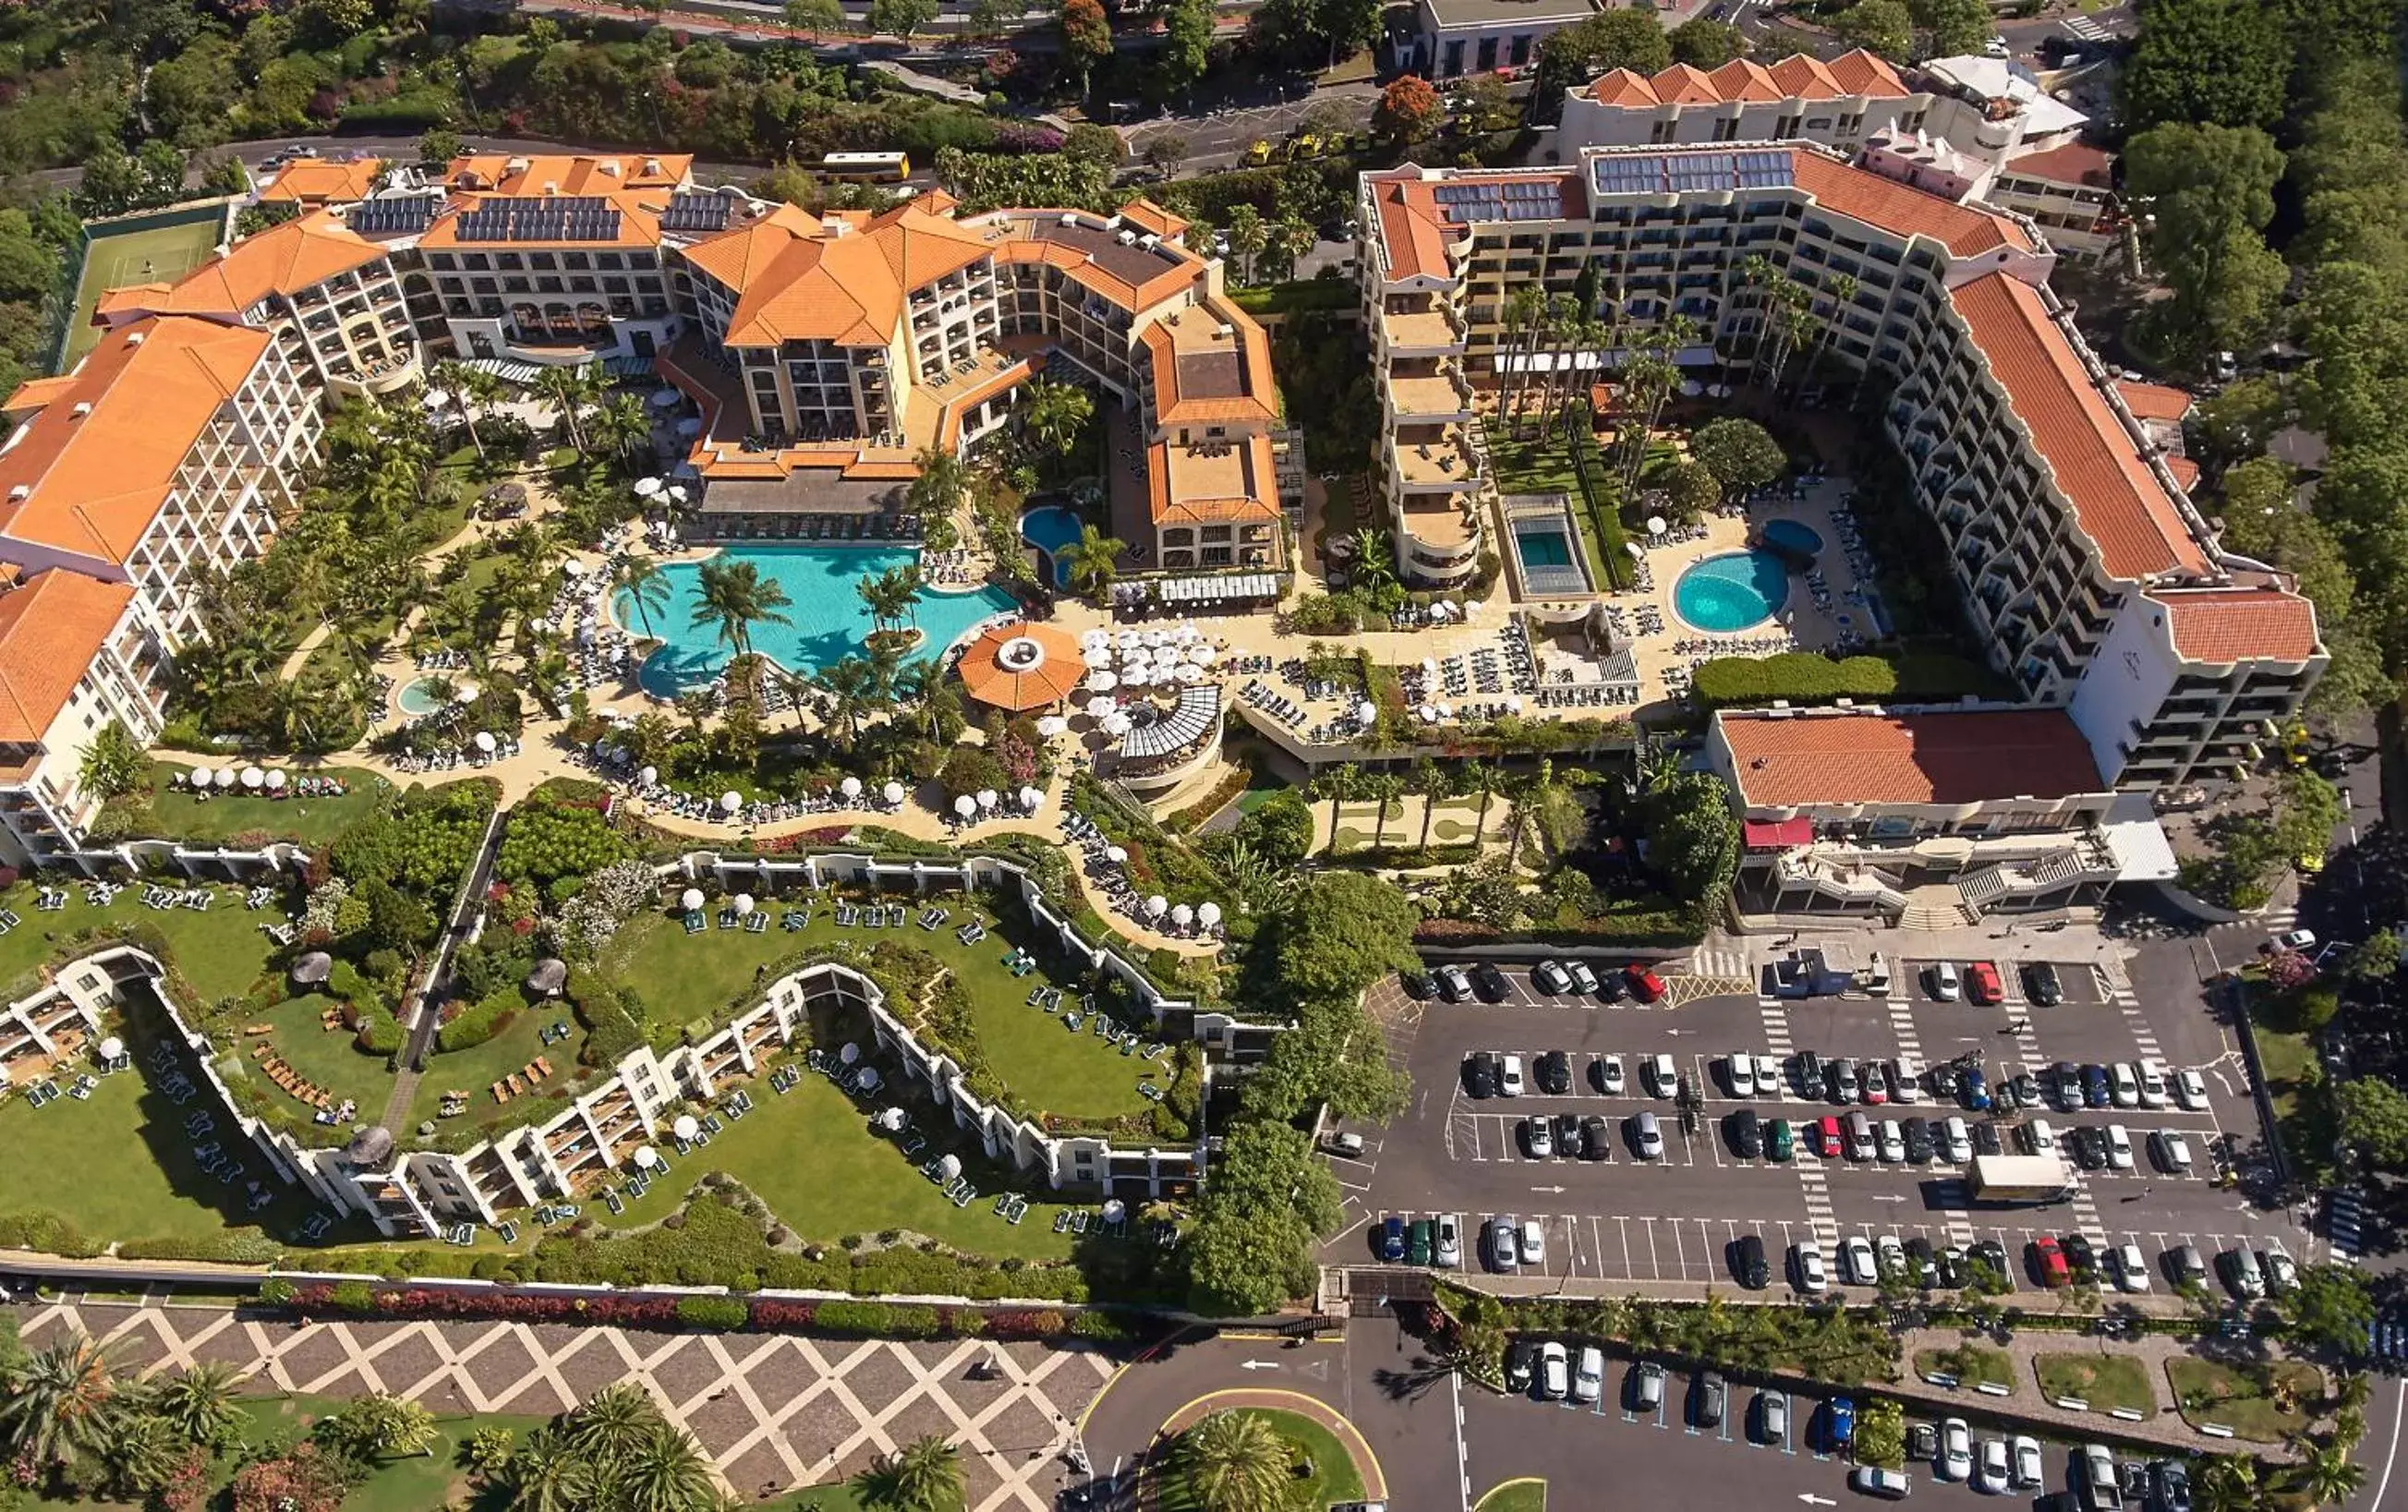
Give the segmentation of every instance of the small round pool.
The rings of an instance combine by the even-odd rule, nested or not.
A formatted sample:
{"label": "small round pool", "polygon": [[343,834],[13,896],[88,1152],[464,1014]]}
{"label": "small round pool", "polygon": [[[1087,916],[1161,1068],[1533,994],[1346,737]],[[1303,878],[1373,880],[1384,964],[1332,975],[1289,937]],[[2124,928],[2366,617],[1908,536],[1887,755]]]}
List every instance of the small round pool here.
{"label": "small round pool", "polygon": [[1749,549],[1710,556],[1686,568],[1674,586],[1673,602],[1679,617],[1697,629],[1717,634],[1748,630],[1770,619],[1785,600],[1788,578],[1781,559],[1769,551]]}
{"label": "small round pool", "polygon": [[1824,538],[1816,529],[1799,521],[1784,518],[1771,521],[1764,525],[1760,534],[1767,543],[1806,556],[1813,556],[1820,552],[1824,545]]}
{"label": "small round pool", "polygon": [[1055,588],[1062,589],[1068,587],[1068,563],[1062,555],[1062,549],[1080,540],[1082,534],[1082,521],[1076,510],[1061,506],[1044,506],[1025,512],[1019,522],[1023,538],[1044,553]]}
{"label": "small round pool", "polygon": [[413,717],[423,717],[448,706],[452,700],[451,684],[440,677],[423,677],[402,687],[396,697],[397,706],[404,714]]}

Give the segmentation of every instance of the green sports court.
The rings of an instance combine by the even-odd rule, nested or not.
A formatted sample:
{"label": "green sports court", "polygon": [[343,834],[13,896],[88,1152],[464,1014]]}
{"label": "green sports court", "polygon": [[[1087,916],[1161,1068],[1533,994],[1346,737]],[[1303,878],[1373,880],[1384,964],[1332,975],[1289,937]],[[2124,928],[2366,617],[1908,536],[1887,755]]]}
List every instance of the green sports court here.
{"label": "green sports court", "polygon": [[66,371],[94,345],[98,334],[91,322],[101,295],[109,289],[132,284],[176,279],[206,261],[224,235],[225,202],[214,201],[205,205],[188,206],[91,223],[86,229],[86,248],[77,292],[75,309],[55,370]]}

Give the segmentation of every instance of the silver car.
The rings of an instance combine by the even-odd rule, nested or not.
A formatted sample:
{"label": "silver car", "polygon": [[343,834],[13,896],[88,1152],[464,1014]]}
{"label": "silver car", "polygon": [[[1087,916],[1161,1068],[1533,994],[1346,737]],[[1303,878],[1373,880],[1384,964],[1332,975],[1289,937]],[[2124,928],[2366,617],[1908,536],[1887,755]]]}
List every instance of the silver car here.
{"label": "silver car", "polygon": [[1632,1118],[1633,1139],[1641,1159],[1647,1161],[1660,1161],[1664,1155],[1664,1143],[1656,1115],[1651,1111],[1641,1111]]}
{"label": "silver car", "polygon": [[1759,1441],[1770,1444],[1784,1443],[1787,1439],[1789,1421],[1789,1402],[1785,1393],[1776,1391],[1764,1391],[1756,1399],[1756,1420]]}
{"label": "silver car", "polygon": [[1973,1465],[1969,1424],[1963,1419],[1950,1418],[1943,1420],[1941,1429],[1941,1442],[1935,1466],[1937,1474],[1944,1480],[1964,1481],[1970,1477]]}

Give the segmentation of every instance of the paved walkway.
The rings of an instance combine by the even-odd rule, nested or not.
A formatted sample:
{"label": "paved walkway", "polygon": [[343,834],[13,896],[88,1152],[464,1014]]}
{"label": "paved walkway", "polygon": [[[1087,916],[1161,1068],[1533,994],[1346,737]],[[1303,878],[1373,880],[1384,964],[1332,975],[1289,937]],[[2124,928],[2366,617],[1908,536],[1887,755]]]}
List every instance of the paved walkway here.
{"label": "paved walkway", "polygon": [[[116,1363],[143,1372],[219,1361],[251,1373],[254,1388],[340,1397],[388,1391],[443,1413],[504,1412],[546,1416],[566,1410],[611,1381],[634,1380],[699,1442],[731,1487],[748,1498],[851,1477],[882,1453],[926,1434],[939,1434],[960,1448],[971,1512],[1049,1508],[1068,1480],[1058,1452],[1114,1367],[1105,1356],[1086,1349],[978,1341],[909,1343],[755,1334],[695,1334],[502,1322],[291,1322],[261,1320],[219,1306],[61,1302],[17,1309],[22,1336],[37,1346],[77,1330],[106,1342]],[[972,1378],[972,1367],[993,1359],[1002,1367],[994,1379]]]}
{"label": "paved walkway", "polygon": [[1189,1402],[1163,1422],[1156,1438],[1157,1450],[1190,1425],[1216,1410],[1264,1409],[1290,1412],[1313,1421],[1337,1438],[1346,1450],[1364,1487],[1364,1499],[1379,1503],[1388,1499],[1387,1486],[1378,1460],[1353,1423],[1340,1413],[1312,1396],[1283,1390],[1248,1388],[1216,1391]]}

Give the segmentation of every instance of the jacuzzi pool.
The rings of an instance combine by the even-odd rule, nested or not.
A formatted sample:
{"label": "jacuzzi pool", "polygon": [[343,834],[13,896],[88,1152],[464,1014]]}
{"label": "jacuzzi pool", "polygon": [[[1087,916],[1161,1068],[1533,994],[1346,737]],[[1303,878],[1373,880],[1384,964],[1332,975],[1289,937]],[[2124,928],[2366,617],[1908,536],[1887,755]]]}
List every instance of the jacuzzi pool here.
{"label": "jacuzzi pool", "polygon": [[1068,563],[1063,557],[1062,549],[1081,540],[1083,521],[1075,510],[1060,506],[1044,506],[1028,511],[1021,518],[1020,528],[1023,538],[1044,553],[1055,588],[1066,589],[1069,586]]}
{"label": "jacuzzi pool", "polygon": [[1770,521],[1763,526],[1761,534],[1766,543],[1809,557],[1818,554],[1824,547],[1824,538],[1818,531],[1800,521],[1785,518]]}

